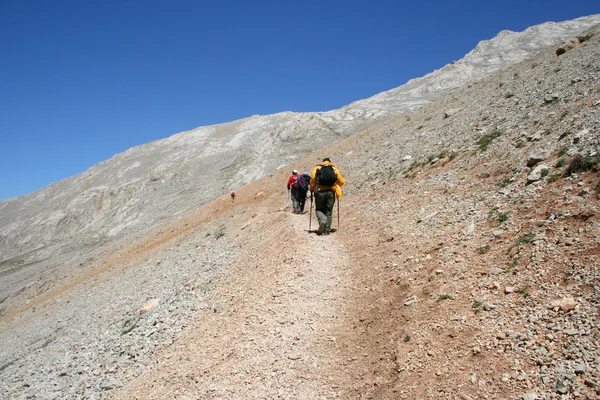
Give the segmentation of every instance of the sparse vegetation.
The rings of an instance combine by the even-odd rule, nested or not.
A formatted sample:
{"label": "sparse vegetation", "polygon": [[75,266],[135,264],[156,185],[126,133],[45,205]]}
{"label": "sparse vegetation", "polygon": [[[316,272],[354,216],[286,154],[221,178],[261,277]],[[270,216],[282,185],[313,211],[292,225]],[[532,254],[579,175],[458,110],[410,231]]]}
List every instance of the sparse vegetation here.
{"label": "sparse vegetation", "polygon": [[11,365],[15,363],[18,360],[12,360],[0,366],[0,372],[1,372],[7,368]]}
{"label": "sparse vegetation", "polygon": [[567,151],[568,151],[568,147],[564,147],[560,149],[558,155],[560,157],[564,157],[562,156],[566,155]]}
{"label": "sparse vegetation", "polygon": [[479,147],[481,151],[486,151],[488,147],[494,139],[495,139],[502,135],[502,132],[497,129],[496,129],[490,133],[479,138],[476,143]]}
{"label": "sparse vegetation", "polygon": [[598,165],[600,161],[600,157],[596,156],[592,157],[588,155],[584,156],[580,154],[576,154],[571,161],[570,165],[565,172],[566,176],[575,173],[587,171],[592,171],[597,172],[598,168]]}
{"label": "sparse vegetation", "polygon": [[137,316],[126,320],[125,321],[122,328],[121,333],[122,336],[127,334],[137,327],[137,324],[140,318],[141,317]]}
{"label": "sparse vegetation", "polygon": [[561,121],[569,114],[569,110],[564,110],[559,117],[559,121]]}
{"label": "sparse vegetation", "polygon": [[548,184],[553,183],[560,179],[561,175],[559,174],[552,174],[554,175],[550,175],[548,179]]}
{"label": "sparse vegetation", "polygon": [[506,221],[507,221],[510,216],[510,212],[500,212],[497,210],[491,210],[488,216],[489,220],[495,220],[496,222],[496,226],[500,225]]}
{"label": "sparse vegetation", "polygon": [[506,93],[504,97],[507,99],[514,97],[514,94],[510,92],[509,92],[507,93]]}
{"label": "sparse vegetation", "polygon": [[441,151],[437,156],[437,158],[441,159],[446,157],[448,154],[448,150],[445,150],[445,149]]}
{"label": "sparse vegetation", "polygon": [[515,144],[516,149],[517,148],[520,148],[524,147],[525,143],[523,140],[519,139]]}
{"label": "sparse vegetation", "polygon": [[529,295],[529,285],[525,285],[520,287],[515,291],[518,293],[524,296],[524,297],[528,297]]}
{"label": "sparse vegetation", "polygon": [[449,294],[443,294],[438,297],[438,301],[448,300],[452,300],[453,298],[453,296]]}
{"label": "sparse vegetation", "polygon": [[518,266],[520,259],[520,257],[514,256],[511,260],[510,264],[508,265],[509,269],[514,269]]}
{"label": "sparse vegetation", "polygon": [[516,245],[519,246],[530,243],[535,237],[536,236],[535,233],[530,233],[523,236],[517,241]]}
{"label": "sparse vegetation", "polygon": [[566,162],[563,158],[559,159],[555,166],[556,168],[560,168],[564,166]]}
{"label": "sparse vegetation", "polygon": [[407,169],[406,172],[410,172],[414,169],[419,166],[419,164],[416,160],[414,161],[413,161]]}
{"label": "sparse vegetation", "polygon": [[546,177],[549,173],[549,169],[545,169],[547,168],[543,169],[542,168],[541,175],[542,177]]}
{"label": "sparse vegetation", "polygon": [[488,252],[491,248],[489,245],[485,245],[487,246],[479,247],[477,250],[479,254],[484,254]]}

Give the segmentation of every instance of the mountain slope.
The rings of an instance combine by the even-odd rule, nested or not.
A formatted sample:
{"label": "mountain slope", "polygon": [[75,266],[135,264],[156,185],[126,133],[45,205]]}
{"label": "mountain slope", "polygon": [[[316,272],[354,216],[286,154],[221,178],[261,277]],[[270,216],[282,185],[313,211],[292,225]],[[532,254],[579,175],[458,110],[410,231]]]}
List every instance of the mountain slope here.
{"label": "mountain slope", "polygon": [[[600,34],[596,33],[557,58],[555,47],[411,112],[370,125],[367,129],[296,161],[294,167],[308,170],[324,155],[330,156],[346,177],[345,197],[341,200],[339,231],[323,238],[305,232],[315,216],[290,214],[285,207],[287,170],[277,170],[239,189],[235,204],[225,196],[167,221],[74,253],[53,256],[64,263],[1,302],[0,393],[7,398],[323,398],[572,398],[597,396],[597,258],[599,177],[597,172],[600,93]],[[542,163],[547,173],[531,174]],[[529,167],[534,152],[541,161]],[[19,271],[4,276],[13,279]]]}
{"label": "mountain slope", "polygon": [[118,235],[147,227],[193,209],[235,188],[248,183],[322,146],[352,135],[376,122],[425,104],[454,90],[517,62],[600,21],[600,14],[558,23],[551,22],[536,26],[519,33],[504,31],[491,40],[482,42],[461,60],[397,88],[335,110],[319,113],[297,113],[287,112],[264,116],[256,116],[215,126],[202,127],[128,150],[94,166],[84,173],[56,183],[36,193],[0,203],[0,252],[3,261],[13,268],[63,253],[75,251],[90,242],[102,242]]}

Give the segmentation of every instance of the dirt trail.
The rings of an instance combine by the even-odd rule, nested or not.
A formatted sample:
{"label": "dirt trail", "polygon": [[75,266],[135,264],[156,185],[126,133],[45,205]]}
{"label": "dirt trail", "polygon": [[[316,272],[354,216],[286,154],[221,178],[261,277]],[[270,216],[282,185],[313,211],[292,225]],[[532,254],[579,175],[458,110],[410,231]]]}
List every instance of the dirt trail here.
{"label": "dirt trail", "polygon": [[[318,236],[308,233],[307,215],[295,215],[288,212],[271,212],[268,216],[274,229],[269,233],[286,240],[261,241],[265,248],[246,248],[241,253],[231,274],[218,285],[217,291],[210,299],[212,312],[201,314],[196,324],[163,353],[156,365],[150,366],[146,372],[125,387],[111,393],[111,398],[157,399],[174,398],[234,399],[273,398],[321,399],[347,396],[343,393],[354,386],[344,365],[357,361],[348,357],[348,349],[353,348],[352,336],[343,333],[349,329],[353,313],[347,295],[351,273],[341,235]],[[346,342],[340,342],[339,334],[345,338]]]}

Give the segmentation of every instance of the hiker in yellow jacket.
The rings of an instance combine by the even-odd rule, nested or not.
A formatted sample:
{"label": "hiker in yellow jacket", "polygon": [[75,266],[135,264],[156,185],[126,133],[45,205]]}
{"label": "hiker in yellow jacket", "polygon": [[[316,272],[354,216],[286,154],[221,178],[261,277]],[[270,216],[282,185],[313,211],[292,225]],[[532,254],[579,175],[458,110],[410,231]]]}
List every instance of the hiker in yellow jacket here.
{"label": "hiker in yellow jacket", "polygon": [[331,232],[332,214],[336,199],[342,199],[342,187],[345,181],[341,173],[331,162],[329,158],[324,158],[321,164],[316,165],[311,174],[310,186],[311,194],[315,196],[315,203],[316,215],[319,223],[319,227],[316,232],[319,235],[323,234],[327,235]]}

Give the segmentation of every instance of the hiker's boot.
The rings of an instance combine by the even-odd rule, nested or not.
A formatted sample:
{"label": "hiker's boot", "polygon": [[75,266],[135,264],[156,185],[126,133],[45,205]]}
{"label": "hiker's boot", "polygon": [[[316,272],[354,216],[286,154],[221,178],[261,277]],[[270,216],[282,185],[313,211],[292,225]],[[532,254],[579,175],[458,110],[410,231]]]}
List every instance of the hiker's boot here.
{"label": "hiker's boot", "polygon": [[325,231],[326,225],[325,223],[321,223],[320,222],[319,227],[316,232],[316,233],[320,235],[324,233]]}

